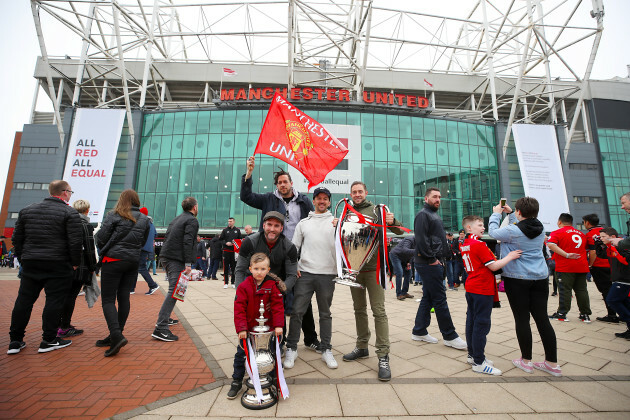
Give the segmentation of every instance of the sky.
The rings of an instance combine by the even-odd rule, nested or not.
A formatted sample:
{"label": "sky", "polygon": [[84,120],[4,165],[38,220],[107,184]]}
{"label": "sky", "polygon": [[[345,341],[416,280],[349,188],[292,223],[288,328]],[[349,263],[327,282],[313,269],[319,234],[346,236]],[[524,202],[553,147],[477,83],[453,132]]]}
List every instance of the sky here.
{"label": "sky", "polygon": [[[4,190],[15,132],[21,130],[29,121],[36,82],[33,76],[35,64],[40,52],[29,0],[4,1],[2,5],[2,24],[0,28],[0,56],[3,60],[0,70],[0,147],[4,153],[0,153],[0,192]],[[627,65],[630,65],[630,46],[626,43],[630,36],[630,27],[627,21],[630,16],[630,0],[604,0],[605,11],[604,24],[604,31],[592,73],[591,79],[609,79],[615,77],[628,77]],[[440,7],[457,8],[458,4],[463,7],[470,6],[472,0],[450,0],[441,2],[423,4],[436,4]],[[48,111],[52,109],[49,99],[41,89],[37,109]],[[388,0],[387,7],[407,9],[403,0]],[[584,0],[579,12],[586,15],[591,7],[591,0]],[[57,51],[69,40],[59,39],[49,40],[55,43]],[[583,18],[586,25],[593,26],[592,19],[587,15]],[[581,50],[586,61],[591,48]],[[78,51],[73,47],[69,55],[78,55]],[[572,7],[573,2],[567,2],[566,7]],[[497,4],[508,0],[496,0]]]}

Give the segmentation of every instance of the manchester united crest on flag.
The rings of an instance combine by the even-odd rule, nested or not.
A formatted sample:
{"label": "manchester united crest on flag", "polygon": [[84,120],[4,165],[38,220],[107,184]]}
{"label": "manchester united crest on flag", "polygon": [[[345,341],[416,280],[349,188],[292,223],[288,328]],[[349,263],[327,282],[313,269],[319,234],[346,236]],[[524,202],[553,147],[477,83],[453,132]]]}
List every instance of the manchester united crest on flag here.
{"label": "manchester united crest on flag", "polygon": [[286,162],[301,172],[309,182],[309,188],[322,182],[328,173],[334,169],[343,159],[348,152],[347,148],[334,136],[327,131],[322,125],[301,111],[280,95],[276,93],[273,99],[264,124],[254,153],[270,155]]}

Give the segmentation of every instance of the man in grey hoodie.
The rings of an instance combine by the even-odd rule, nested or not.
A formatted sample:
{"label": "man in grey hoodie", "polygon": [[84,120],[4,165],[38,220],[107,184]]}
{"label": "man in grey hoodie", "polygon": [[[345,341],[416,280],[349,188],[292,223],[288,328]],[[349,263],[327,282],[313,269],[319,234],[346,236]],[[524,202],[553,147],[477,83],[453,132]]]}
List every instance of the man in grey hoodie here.
{"label": "man in grey hoodie", "polygon": [[309,307],[314,292],[315,293],[319,311],[319,316],[322,359],[330,369],[336,369],[338,365],[331,351],[332,319],[330,310],[335,286],[333,279],[336,275],[336,255],[334,239],[335,231],[332,222],[334,217],[329,210],[331,194],[329,190],[323,187],[319,187],[314,190],[313,201],[315,211],[311,211],[308,216],[297,224],[292,240],[300,253],[300,258],[298,263],[297,280],[293,290],[294,295],[293,310],[290,320],[287,342],[287,350],[284,363],[284,368],[292,368],[297,357],[297,345],[299,341],[303,315]]}

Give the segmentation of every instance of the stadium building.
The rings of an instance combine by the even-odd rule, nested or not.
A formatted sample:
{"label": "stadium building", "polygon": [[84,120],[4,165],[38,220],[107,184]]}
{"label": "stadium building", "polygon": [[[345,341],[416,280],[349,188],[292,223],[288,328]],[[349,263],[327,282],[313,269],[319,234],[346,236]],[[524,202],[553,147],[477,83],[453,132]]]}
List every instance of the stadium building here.
{"label": "stadium building", "polygon": [[[243,204],[238,197],[247,157],[253,154],[273,94],[277,91],[348,144],[351,158],[338,167],[350,182],[361,178],[368,186],[370,200],[387,204],[405,226],[411,227],[427,186],[439,186],[444,197],[440,211],[447,229],[458,230],[463,215],[478,214],[487,218],[502,196],[512,203],[529,189],[560,191],[556,199],[542,201],[542,206],[562,208],[565,193],[568,209],[579,222],[584,214],[598,213],[602,222],[622,230],[627,216],[619,209],[618,198],[630,187],[630,79],[590,80],[590,74],[603,30],[604,9],[601,1],[571,7],[561,1],[517,1],[499,11],[487,1],[465,2],[469,10],[457,12],[459,16],[444,16],[421,10],[423,2],[414,2],[414,10],[396,10],[374,1],[313,2],[296,0],[223,3],[139,1],[128,5],[99,1],[77,2],[32,1],[41,50],[33,76],[53,103],[54,113],[33,112],[31,120],[16,137],[3,205],[4,234],[9,237],[20,209],[45,197],[48,181],[63,177],[69,156],[77,114],[83,109],[118,109],[125,114],[109,182],[104,212],[112,208],[123,188],[135,188],[161,233],[180,210],[179,202],[189,194],[199,199],[201,232],[208,234],[222,229],[231,215],[239,226],[258,226],[260,212]],[[253,191],[273,191],[273,172],[288,165],[271,157],[257,155]],[[550,126],[549,137],[533,149],[527,136],[514,142],[514,127]],[[349,184],[332,184],[333,203],[347,195]],[[71,34],[74,43],[50,46],[58,33]],[[589,14],[590,27],[572,23],[574,16]],[[87,176],[90,170],[87,158],[75,168]],[[551,158],[536,167],[536,152]],[[296,188],[304,193],[307,187],[294,179]]]}

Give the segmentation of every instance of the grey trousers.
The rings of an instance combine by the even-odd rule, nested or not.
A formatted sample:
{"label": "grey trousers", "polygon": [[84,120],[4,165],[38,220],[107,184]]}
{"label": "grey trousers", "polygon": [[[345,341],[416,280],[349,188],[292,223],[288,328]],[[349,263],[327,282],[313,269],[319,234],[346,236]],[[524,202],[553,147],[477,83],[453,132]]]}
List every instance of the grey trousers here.
{"label": "grey trousers", "polygon": [[335,287],[335,283],[332,280],[337,276],[324,274],[314,274],[306,272],[301,272],[301,276],[297,280],[293,290],[294,295],[293,310],[290,320],[287,341],[287,348],[296,349],[299,341],[302,324],[302,319],[312,299],[313,293],[315,293],[319,312],[320,338],[322,350],[331,349],[332,322],[332,318],[330,309],[332,302]]}
{"label": "grey trousers", "polygon": [[168,321],[176,304],[177,300],[172,297],[174,291],[180,274],[185,268],[184,263],[177,261],[162,258],[161,262],[166,271],[166,276],[169,283],[169,289],[158,315],[157,325],[156,329],[164,331],[169,329],[168,325]]}

